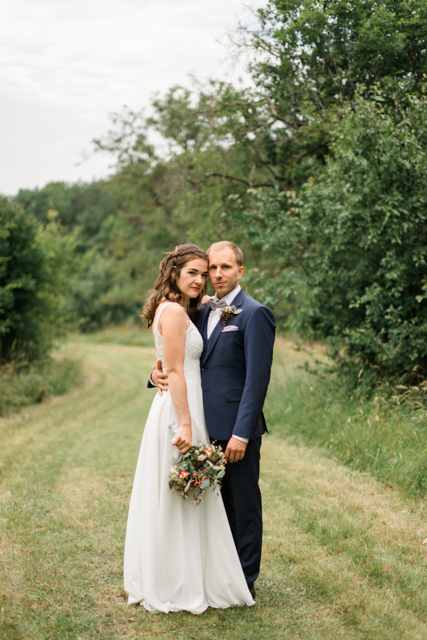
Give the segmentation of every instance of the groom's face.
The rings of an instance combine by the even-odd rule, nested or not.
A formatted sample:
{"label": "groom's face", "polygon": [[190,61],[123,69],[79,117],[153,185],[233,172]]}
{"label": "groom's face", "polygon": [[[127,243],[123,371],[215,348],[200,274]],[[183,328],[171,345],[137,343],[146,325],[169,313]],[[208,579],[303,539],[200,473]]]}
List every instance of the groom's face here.
{"label": "groom's face", "polygon": [[234,252],[229,246],[218,250],[212,250],[209,254],[209,274],[212,285],[217,294],[220,299],[236,288],[244,272],[244,267],[237,264]]}

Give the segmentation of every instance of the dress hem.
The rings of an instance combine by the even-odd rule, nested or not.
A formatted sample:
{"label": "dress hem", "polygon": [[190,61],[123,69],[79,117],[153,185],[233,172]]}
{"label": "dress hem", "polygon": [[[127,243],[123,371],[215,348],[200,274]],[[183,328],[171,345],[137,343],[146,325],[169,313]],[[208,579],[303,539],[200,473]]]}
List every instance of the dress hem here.
{"label": "dress hem", "polygon": [[148,604],[143,598],[141,601],[132,601],[131,602],[129,598],[128,605],[134,605],[138,604],[146,609],[147,612],[154,614],[161,614],[176,613],[181,611],[185,611],[190,613],[194,615],[199,615],[205,612],[208,608],[219,609],[225,609],[237,607],[240,608],[247,606],[252,606],[255,604],[255,600],[250,603],[243,602],[231,604],[224,606],[217,605],[209,603],[202,609],[193,610],[189,608],[173,606],[163,609],[157,609]]}

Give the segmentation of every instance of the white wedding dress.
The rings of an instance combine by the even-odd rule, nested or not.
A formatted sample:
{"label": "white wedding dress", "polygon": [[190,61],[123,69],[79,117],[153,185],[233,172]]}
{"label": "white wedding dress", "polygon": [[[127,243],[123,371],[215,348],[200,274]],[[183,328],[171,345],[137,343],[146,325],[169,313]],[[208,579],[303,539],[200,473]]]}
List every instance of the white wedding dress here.
{"label": "white wedding dress", "polygon": [[[170,425],[178,423],[170,392],[155,395],[146,423],[133,486],[127,525],[124,562],[124,584],[129,604],[140,603],[150,612],[171,612],[184,610],[198,615],[209,607],[226,608],[235,605],[254,604],[245,580],[220,494],[210,489],[205,491],[200,505],[195,505],[191,499],[184,500],[169,489],[168,480],[170,467],[175,464],[178,453],[177,448],[172,446],[173,433]],[[202,352],[203,340],[194,324],[191,322],[186,334],[184,369],[192,427],[192,441],[194,445],[210,443],[205,424],[199,360]],[[157,353],[164,367],[162,337],[157,328],[159,317],[169,302],[159,309],[154,331]]]}

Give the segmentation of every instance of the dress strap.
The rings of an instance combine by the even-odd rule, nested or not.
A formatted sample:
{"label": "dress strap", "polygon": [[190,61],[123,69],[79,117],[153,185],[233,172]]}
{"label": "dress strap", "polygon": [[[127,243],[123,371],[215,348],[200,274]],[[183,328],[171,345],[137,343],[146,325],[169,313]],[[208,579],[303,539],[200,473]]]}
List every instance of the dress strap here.
{"label": "dress strap", "polygon": [[155,330],[158,330],[158,325],[160,317],[163,312],[164,309],[171,304],[175,304],[174,303],[170,301],[165,304],[161,303],[163,304],[162,308],[158,311],[158,314],[156,320],[155,326]]}

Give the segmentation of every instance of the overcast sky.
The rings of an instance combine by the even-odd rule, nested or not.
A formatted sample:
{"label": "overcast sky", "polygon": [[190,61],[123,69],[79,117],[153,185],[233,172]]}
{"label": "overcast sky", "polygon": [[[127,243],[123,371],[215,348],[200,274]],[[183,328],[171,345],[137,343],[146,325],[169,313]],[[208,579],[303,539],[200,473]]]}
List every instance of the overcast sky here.
{"label": "overcast sky", "polygon": [[[48,181],[59,180],[71,182],[79,179],[90,180],[108,175],[112,159],[99,154],[80,164],[83,150],[91,150],[91,139],[105,134],[109,127],[108,114],[119,110],[125,104],[136,110],[147,105],[153,92],[165,90],[173,84],[188,82],[188,74],[192,72],[200,76],[225,77],[228,72],[234,79],[244,68],[231,70],[230,65],[222,62],[228,53],[217,41],[227,30],[236,26],[239,19],[248,15],[241,0],[110,0],[0,0],[0,194],[14,194],[21,188],[43,187]],[[266,4],[261,0],[256,6]]]}

